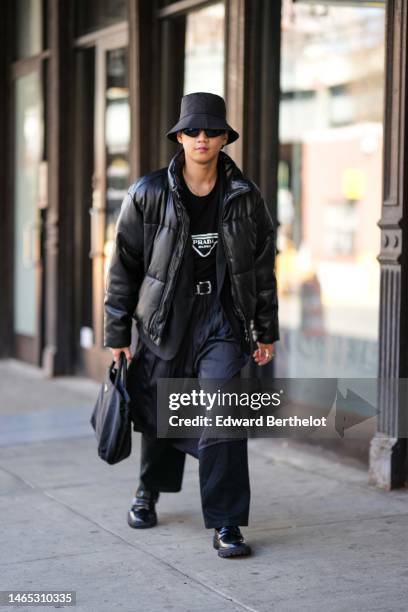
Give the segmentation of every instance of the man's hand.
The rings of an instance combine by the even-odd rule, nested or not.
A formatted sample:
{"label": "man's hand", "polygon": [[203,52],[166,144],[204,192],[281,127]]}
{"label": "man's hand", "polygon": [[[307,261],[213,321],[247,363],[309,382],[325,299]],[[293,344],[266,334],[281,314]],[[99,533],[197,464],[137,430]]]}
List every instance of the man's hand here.
{"label": "man's hand", "polygon": [[118,362],[120,355],[121,352],[124,352],[128,362],[132,360],[132,356],[130,351],[130,347],[126,347],[122,348],[110,348],[111,352],[112,352],[114,361]]}
{"label": "man's hand", "polygon": [[256,363],[261,366],[266,364],[271,361],[274,356],[273,351],[274,351],[273,347],[273,343],[269,344],[264,344],[257,341],[258,349],[254,350],[253,357]]}

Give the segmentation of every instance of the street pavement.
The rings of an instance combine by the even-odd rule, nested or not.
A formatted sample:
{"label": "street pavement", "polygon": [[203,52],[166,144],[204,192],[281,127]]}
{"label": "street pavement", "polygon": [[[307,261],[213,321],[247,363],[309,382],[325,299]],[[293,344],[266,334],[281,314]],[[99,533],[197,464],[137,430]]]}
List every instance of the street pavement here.
{"label": "street pavement", "polygon": [[[286,439],[249,440],[252,502],[250,526],[242,529],[254,552],[250,558],[220,559],[212,547],[212,531],[204,528],[201,514],[197,460],[188,456],[182,492],[161,494],[158,506],[159,525],[151,530],[132,530],[126,523],[126,513],[137,484],[140,436],[134,433],[132,457],[112,467],[98,459],[94,434],[88,421],[100,384],[80,377],[45,379],[40,370],[13,360],[0,361],[1,390],[0,395],[0,590],[76,591],[76,610],[83,612],[142,611],[207,612],[216,611],[339,612],[408,611],[408,490],[385,492],[368,485],[367,466]],[[24,606],[0,606],[0,610],[45,610],[51,608]]]}

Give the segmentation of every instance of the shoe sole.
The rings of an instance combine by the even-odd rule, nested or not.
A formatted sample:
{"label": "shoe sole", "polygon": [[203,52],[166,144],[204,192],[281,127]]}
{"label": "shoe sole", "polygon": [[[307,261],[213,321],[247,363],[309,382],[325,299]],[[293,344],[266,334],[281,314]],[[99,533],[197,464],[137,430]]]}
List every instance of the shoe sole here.
{"label": "shoe sole", "polygon": [[214,541],[213,545],[216,550],[218,550],[218,555],[222,558],[236,557],[243,556],[248,556],[252,554],[250,546],[246,544],[243,544],[239,546],[231,548],[223,548],[219,546],[219,544]]}

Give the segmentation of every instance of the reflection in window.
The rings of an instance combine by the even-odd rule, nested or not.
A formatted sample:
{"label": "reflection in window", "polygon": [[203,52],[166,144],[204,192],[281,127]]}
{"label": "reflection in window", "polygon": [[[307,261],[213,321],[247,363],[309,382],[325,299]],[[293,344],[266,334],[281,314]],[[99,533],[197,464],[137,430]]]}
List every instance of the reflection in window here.
{"label": "reflection in window", "polygon": [[224,96],[224,3],[218,3],[208,7],[188,13],[186,23],[184,94],[200,91],[205,91]]}
{"label": "reflection in window", "polygon": [[104,253],[106,257],[105,261],[107,266],[115,235],[115,227],[122,201],[126,195],[129,184],[130,170],[129,163],[130,117],[127,53],[126,49],[121,48],[107,52],[107,78],[105,124],[106,164],[106,221]]}
{"label": "reflection in window", "polygon": [[15,43],[16,46],[15,51],[16,59],[21,59],[39,54],[43,49],[43,43],[42,39],[43,33],[42,20],[43,22],[42,0],[17,0],[15,3],[15,26],[16,30]]}
{"label": "reflection in window", "polygon": [[278,177],[278,213],[279,223],[277,270],[280,295],[281,349],[276,360],[276,376],[331,377],[376,377],[379,301],[379,266],[376,258],[380,249],[380,233],[377,223],[381,214],[382,172],[382,128],[384,73],[384,8],[339,7],[294,3],[290,0],[284,0],[282,18],[281,99],[280,112],[280,159]]}
{"label": "reflection in window", "polygon": [[39,212],[38,208],[40,163],[42,158],[44,130],[41,79],[36,71],[18,78],[15,83],[15,137],[14,180],[15,184],[14,201],[14,332],[33,337],[37,332],[36,309],[36,278],[39,259]]}
{"label": "reflection in window", "polygon": [[355,253],[356,241],[356,234],[358,230],[358,210],[355,202],[351,201],[347,202],[340,202],[332,204],[328,203],[324,211],[323,230],[325,252],[327,256],[346,255],[352,255]]}

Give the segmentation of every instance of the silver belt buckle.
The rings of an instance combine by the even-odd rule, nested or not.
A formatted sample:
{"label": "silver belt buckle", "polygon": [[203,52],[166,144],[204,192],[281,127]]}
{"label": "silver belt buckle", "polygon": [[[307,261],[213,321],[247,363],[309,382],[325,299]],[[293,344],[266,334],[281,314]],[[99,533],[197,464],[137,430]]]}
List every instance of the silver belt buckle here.
{"label": "silver belt buckle", "polygon": [[[196,294],[203,295],[210,294],[212,290],[212,286],[211,281],[207,280],[208,281],[199,281],[196,285]],[[208,289],[208,291],[201,291],[201,285],[207,285]]]}

